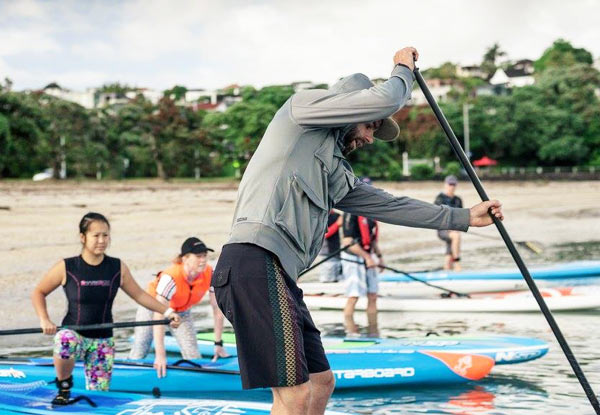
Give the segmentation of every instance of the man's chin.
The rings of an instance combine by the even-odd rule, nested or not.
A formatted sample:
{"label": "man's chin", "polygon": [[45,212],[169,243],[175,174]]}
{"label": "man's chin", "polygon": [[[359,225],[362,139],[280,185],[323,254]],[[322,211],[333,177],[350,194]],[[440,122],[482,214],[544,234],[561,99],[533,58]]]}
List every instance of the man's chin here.
{"label": "man's chin", "polygon": [[343,153],[344,156],[347,156],[358,148],[355,142],[349,143],[351,144],[346,145],[342,153]]}

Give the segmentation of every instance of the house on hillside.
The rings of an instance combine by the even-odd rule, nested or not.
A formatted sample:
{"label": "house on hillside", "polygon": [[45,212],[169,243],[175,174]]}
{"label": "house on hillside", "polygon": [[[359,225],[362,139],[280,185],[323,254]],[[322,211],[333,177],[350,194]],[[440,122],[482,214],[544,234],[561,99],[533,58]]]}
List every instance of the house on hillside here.
{"label": "house on hillside", "polygon": [[200,102],[212,104],[216,104],[218,101],[218,90],[208,90],[196,88],[197,89],[188,89],[185,94],[183,101],[186,104],[191,105]]}
{"label": "house on hillside", "polygon": [[[427,80],[427,85],[432,95],[437,102],[447,102],[450,91],[455,90],[461,90],[464,88],[459,83],[451,79],[444,79],[435,78]],[[426,105],[427,101],[421,89],[415,85],[415,87],[412,92],[411,98],[406,105]]]}
{"label": "house on hillside", "polygon": [[42,89],[42,92],[51,96],[81,105],[85,108],[90,109],[95,107],[95,97],[96,89],[92,88],[89,88],[82,92],[70,90],[62,87],[56,83],[52,82]]}
{"label": "house on hillside", "polygon": [[534,84],[535,80],[533,76],[534,69],[533,66],[533,61],[526,59],[516,62],[504,70],[505,69],[498,68],[490,80],[489,83],[494,86],[505,86],[506,88],[521,87]]}
{"label": "house on hillside", "polygon": [[212,104],[214,103],[206,102],[196,102],[188,105],[195,111],[202,110],[210,112],[225,112],[228,107],[226,103],[223,101]]}
{"label": "house on hillside", "polygon": [[125,96],[130,99],[134,99],[137,95],[141,95],[147,100],[153,103],[153,104],[157,104],[164,95],[162,91],[146,88],[136,88],[135,90],[127,92]]}
{"label": "house on hillside", "polygon": [[[94,108],[116,107],[120,107],[125,105],[138,94],[134,94],[133,97],[130,92],[134,91],[129,91],[125,93],[115,92],[104,92],[96,93],[95,100]],[[128,98],[127,94],[131,94]]]}
{"label": "house on hillside", "polygon": [[458,65],[456,71],[456,75],[459,77],[472,77],[484,79],[486,78],[486,74],[483,71],[480,66],[475,65],[467,66],[462,66]]}
{"label": "house on hillside", "polygon": [[186,92],[183,105],[189,106],[196,110],[200,110],[223,112],[229,107],[242,100],[241,93],[241,88],[238,84],[233,84],[217,90],[191,89]]}

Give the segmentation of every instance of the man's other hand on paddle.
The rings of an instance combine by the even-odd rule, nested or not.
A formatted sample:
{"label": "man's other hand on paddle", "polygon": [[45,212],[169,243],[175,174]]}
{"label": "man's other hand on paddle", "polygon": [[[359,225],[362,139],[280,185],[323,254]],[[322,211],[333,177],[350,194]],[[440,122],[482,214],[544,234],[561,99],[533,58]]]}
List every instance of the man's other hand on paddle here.
{"label": "man's other hand on paddle", "polygon": [[493,223],[491,214],[498,219],[503,220],[504,218],[501,207],[503,205],[497,200],[491,200],[482,202],[470,208],[470,221],[469,225],[475,227],[482,227],[487,226]]}

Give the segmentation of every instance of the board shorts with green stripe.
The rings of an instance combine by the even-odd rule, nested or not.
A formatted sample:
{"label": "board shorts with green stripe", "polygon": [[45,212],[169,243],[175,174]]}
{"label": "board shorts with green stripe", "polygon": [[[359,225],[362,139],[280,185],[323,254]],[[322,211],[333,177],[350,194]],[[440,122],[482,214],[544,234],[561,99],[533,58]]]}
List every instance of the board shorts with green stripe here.
{"label": "board shorts with green stripe", "polygon": [[231,322],[236,335],[238,356],[243,388],[285,387],[299,385],[308,381],[310,373],[317,373],[329,370],[329,365],[321,342],[320,333],[316,327],[303,300],[302,291],[290,277],[286,274],[273,254],[253,244],[230,244],[224,246],[212,278],[217,303],[227,319]]}

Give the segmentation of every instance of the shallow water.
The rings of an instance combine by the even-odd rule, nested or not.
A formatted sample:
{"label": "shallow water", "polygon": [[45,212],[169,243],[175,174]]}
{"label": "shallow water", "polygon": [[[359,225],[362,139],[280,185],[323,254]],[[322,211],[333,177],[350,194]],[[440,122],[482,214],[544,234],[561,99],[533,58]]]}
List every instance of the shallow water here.
{"label": "shallow water", "polygon": [[[382,337],[423,336],[430,332],[446,335],[499,334],[536,337],[548,341],[551,346],[549,353],[541,359],[521,364],[496,366],[488,377],[480,381],[454,386],[419,387],[390,389],[352,390],[334,394],[329,405],[329,409],[365,414],[486,414],[491,415],[590,414],[594,412],[546,321],[541,313],[506,314],[498,313],[389,313],[380,313],[379,322]],[[555,318],[591,385],[596,391],[600,390],[600,331],[596,328],[600,310],[574,313],[555,313]],[[544,247],[542,255],[522,252],[528,266],[576,260],[600,258],[600,241]],[[512,267],[512,261],[504,249],[479,250],[470,260],[471,269],[500,264]],[[341,311],[313,311],[313,317],[325,335],[343,335]],[[38,337],[35,342],[27,342],[28,346],[8,349],[0,347],[1,353],[13,355],[49,355],[48,340],[41,344]],[[390,266],[409,265],[409,269],[425,268],[435,258],[433,253],[410,258],[397,258],[397,262],[390,262]],[[197,309],[198,328],[211,330],[212,320],[207,308],[203,306]],[[116,331],[119,357],[124,357],[129,345],[127,341],[130,331]],[[243,396],[239,394],[230,397],[259,400],[270,399],[269,392],[259,392]],[[357,324],[366,325],[366,315],[357,312]]]}

